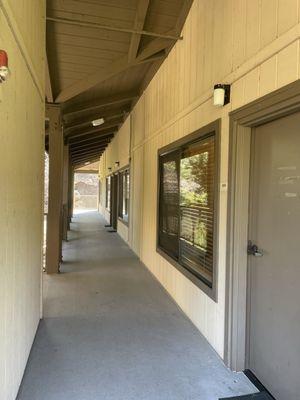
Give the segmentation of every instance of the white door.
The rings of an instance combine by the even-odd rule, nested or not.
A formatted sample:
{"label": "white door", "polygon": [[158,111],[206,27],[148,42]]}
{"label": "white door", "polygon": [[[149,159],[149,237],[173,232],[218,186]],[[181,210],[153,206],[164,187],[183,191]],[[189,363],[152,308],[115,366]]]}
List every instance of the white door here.
{"label": "white door", "polygon": [[248,367],[277,400],[293,400],[300,399],[300,113],[296,113],[256,128],[253,133],[250,197],[250,219],[249,240],[259,248],[251,247],[253,255],[249,255],[249,292]]}

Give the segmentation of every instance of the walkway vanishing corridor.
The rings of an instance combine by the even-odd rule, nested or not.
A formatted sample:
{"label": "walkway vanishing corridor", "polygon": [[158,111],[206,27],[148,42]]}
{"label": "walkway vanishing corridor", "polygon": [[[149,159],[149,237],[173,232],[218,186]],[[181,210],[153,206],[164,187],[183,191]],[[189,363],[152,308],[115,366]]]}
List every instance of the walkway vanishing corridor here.
{"label": "walkway vanishing corridor", "polygon": [[44,319],[40,325],[18,397],[19,400],[177,400],[216,400],[221,397],[250,393],[256,391],[243,374],[235,374],[226,369],[221,361],[198,331],[178,308],[160,285],[142,265],[124,242],[114,233],[108,233],[104,226],[104,220],[96,213],[75,215],[69,242],[64,247],[64,261],[61,275],[45,276],[44,295]]}

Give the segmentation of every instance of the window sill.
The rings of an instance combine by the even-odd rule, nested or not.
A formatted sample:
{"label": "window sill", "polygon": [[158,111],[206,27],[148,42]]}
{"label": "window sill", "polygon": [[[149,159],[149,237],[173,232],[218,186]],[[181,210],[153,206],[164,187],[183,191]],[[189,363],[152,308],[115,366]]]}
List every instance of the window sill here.
{"label": "window sill", "polygon": [[212,288],[211,288],[205,284],[202,280],[192,273],[178,262],[170,256],[163,250],[159,247],[157,246],[156,250],[159,255],[161,256],[173,266],[178,270],[187,278],[200,289],[209,297],[215,302],[217,303],[217,295],[216,284],[214,283]]}

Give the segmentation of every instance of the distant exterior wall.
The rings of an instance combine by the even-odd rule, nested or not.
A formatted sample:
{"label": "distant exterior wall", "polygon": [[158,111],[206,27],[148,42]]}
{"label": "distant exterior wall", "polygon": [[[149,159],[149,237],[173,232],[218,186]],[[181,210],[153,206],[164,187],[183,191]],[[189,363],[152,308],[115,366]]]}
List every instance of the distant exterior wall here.
{"label": "distant exterior wall", "polygon": [[8,52],[11,75],[6,84],[0,84],[0,179],[1,183],[0,208],[0,374],[0,400],[15,400],[41,314],[41,294],[43,191],[44,147],[44,102],[45,38],[45,1],[39,0],[32,1],[24,0],[2,0],[0,6],[0,47]]}
{"label": "distant exterior wall", "polygon": [[[229,112],[292,82],[299,79],[299,42],[300,32],[298,0],[195,0],[193,4],[183,30],[183,40],[177,43],[136,105],[126,123],[131,125],[130,155],[131,161],[131,193],[129,234],[129,244],[144,263],[157,278],[220,355],[224,357],[225,293],[225,281],[227,194],[223,189],[220,193],[219,224],[218,303],[214,302],[203,292],[156,252],[157,172],[157,153],[158,149],[216,120],[221,118],[221,166],[220,183],[227,183],[228,163]],[[213,86],[217,83],[232,83],[231,103],[222,108],[217,108],[212,105]],[[99,170],[104,179],[107,174],[108,160],[113,155],[117,159],[120,149],[117,145],[118,140],[114,140],[105,153]],[[118,135],[122,135],[122,128]],[[127,135],[130,139],[130,131]]]}

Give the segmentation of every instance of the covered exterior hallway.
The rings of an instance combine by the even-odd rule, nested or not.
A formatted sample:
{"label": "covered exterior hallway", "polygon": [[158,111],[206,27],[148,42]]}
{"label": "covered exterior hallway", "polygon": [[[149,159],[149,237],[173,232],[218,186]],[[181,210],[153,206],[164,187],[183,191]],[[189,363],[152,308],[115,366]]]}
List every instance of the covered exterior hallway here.
{"label": "covered exterior hallway", "polygon": [[0,400],[174,400],[253,400],[300,400],[300,256],[300,0],[0,0]]}
{"label": "covered exterior hallway", "polygon": [[226,368],[216,353],[156,280],[117,234],[108,232],[103,218],[97,212],[76,214],[71,225],[70,241],[65,244],[63,253],[64,259],[61,274],[47,276],[44,289],[45,293],[44,318],[39,327],[19,395],[17,400],[97,400],[129,400],[133,399],[150,400],[209,400],[255,392],[255,388],[242,373],[233,373]]}

